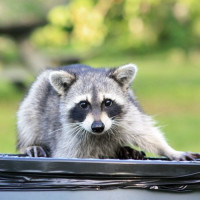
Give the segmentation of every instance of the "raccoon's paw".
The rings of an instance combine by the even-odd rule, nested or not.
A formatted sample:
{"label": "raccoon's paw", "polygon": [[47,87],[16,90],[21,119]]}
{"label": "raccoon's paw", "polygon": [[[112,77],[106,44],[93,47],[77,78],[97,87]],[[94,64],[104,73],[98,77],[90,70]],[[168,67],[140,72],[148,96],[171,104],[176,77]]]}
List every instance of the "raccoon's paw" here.
{"label": "raccoon's paw", "polygon": [[117,152],[117,158],[120,159],[131,159],[140,160],[144,160],[144,159],[146,155],[143,151],[138,151],[132,148],[125,146],[126,147],[121,147]]}
{"label": "raccoon's paw", "polygon": [[198,159],[198,155],[200,158],[199,154],[188,152],[178,152],[180,151],[176,152],[177,153],[170,155],[172,156],[168,156],[168,157],[170,160],[185,161],[194,161],[197,157]]}
{"label": "raccoon's paw", "polygon": [[200,159],[200,153],[191,153],[192,157],[195,159]]}
{"label": "raccoon's paw", "polygon": [[26,154],[30,157],[48,157],[47,154],[44,149],[40,146],[31,146],[27,148],[26,149]]}

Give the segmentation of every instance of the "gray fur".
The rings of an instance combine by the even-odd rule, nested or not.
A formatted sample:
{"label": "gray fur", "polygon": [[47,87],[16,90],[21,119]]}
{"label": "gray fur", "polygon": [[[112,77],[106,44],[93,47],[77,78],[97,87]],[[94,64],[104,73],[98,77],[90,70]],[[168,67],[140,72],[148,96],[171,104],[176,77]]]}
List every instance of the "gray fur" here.
{"label": "gray fur", "polygon": [[[47,147],[50,151],[50,157],[82,158],[116,157],[116,150],[125,145],[136,145],[142,149],[159,155],[163,155],[173,159],[179,159],[183,156],[183,152],[176,151],[167,144],[161,132],[156,126],[152,118],[143,113],[138,107],[133,94],[129,86],[135,77],[137,70],[136,65],[130,64],[115,69],[111,69],[104,68],[96,69],[83,65],[74,65],[62,67],[55,70],[47,70],[40,74],[32,86],[27,96],[22,103],[17,114],[18,138],[18,148],[23,154],[28,147],[36,145]],[[85,95],[90,98],[92,109],[84,122],[75,122],[70,118],[69,111],[78,103],[76,98]],[[118,103],[121,109],[121,113],[111,119],[105,113],[101,113],[102,100],[100,100],[100,93],[104,99],[104,94],[109,95]],[[102,119],[108,128],[102,134],[97,135],[89,131],[94,116]],[[78,101],[83,100],[87,99],[79,99]]]}

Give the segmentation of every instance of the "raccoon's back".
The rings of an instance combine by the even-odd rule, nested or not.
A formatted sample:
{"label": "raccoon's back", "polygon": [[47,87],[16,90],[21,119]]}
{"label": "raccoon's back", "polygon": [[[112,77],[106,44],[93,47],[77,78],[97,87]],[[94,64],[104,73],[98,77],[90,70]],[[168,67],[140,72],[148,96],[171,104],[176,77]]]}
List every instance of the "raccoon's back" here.
{"label": "raccoon's back", "polygon": [[60,131],[55,131],[61,128],[60,118],[59,113],[59,109],[60,97],[52,87],[49,82],[49,74],[52,70],[47,70],[40,75],[33,84],[27,95],[21,104],[19,110],[17,114],[18,141],[18,148],[23,149],[29,146],[36,145],[55,146],[56,142],[55,142],[59,136]]}
{"label": "raccoon's back", "polygon": [[109,69],[107,68],[93,68],[87,65],[79,64],[71,64],[73,65],[62,66],[55,69],[56,70],[61,70],[69,72],[69,73],[76,74],[76,76],[83,76],[87,73],[102,73],[103,76]]}

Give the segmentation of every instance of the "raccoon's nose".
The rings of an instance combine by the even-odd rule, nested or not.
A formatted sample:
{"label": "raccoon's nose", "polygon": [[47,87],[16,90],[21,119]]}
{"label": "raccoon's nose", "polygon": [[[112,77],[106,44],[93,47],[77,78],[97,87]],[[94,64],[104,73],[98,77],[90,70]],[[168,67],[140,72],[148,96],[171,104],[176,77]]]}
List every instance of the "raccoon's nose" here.
{"label": "raccoon's nose", "polygon": [[96,133],[101,133],[104,129],[105,126],[104,125],[101,121],[94,121],[91,126],[92,131]]}

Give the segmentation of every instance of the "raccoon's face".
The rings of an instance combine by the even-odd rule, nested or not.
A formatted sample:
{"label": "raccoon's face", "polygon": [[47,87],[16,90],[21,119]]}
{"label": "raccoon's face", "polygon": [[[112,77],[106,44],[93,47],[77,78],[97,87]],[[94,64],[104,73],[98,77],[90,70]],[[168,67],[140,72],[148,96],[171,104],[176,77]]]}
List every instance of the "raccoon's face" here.
{"label": "raccoon's face", "polygon": [[[111,128],[113,120],[123,114],[123,103],[121,103],[117,100],[123,101],[116,95],[112,95],[109,93],[107,93],[99,91],[97,94],[92,93],[90,94],[86,94],[72,98],[71,99],[70,103],[71,105],[68,109],[68,121],[72,123],[80,122],[80,126],[88,132],[99,135],[103,134]],[[94,91],[95,85],[94,87],[93,85],[93,93]]]}
{"label": "raccoon's face", "polygon": [[[109,131],[113,132],[112,128],[116,118],[121,118],[125,111],[127,102],[127,92],[131,83],[135,76],[137,69],[135,65],[129,64],[115,69],[100,71],[94,69],[78,76],[69,73],[64,71],[60,71],[52,72],[50,76],[50,82],[57,91],[62,97],[62,109],[67,124],[75,124],[82,128],[85,131],[97,135],[101,135]],[[68,88],[66,91],[66,86]]]}

